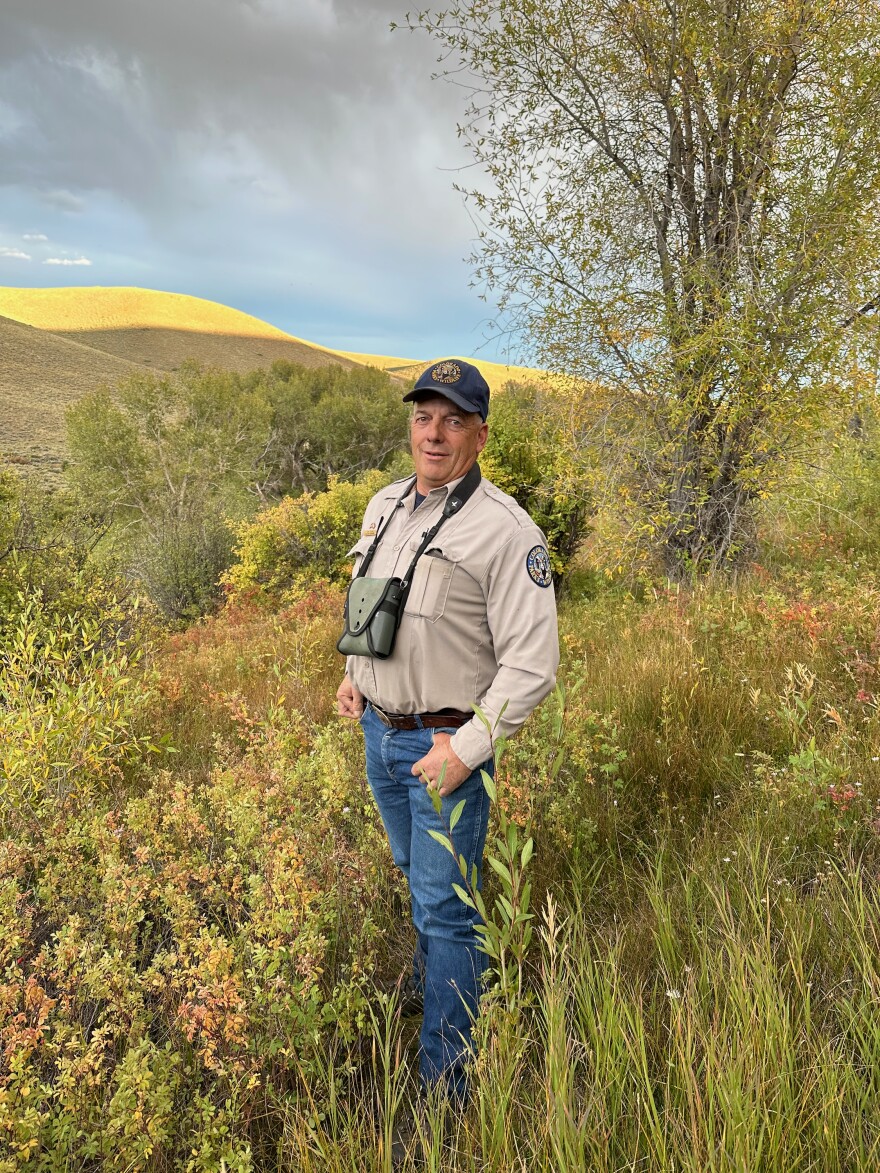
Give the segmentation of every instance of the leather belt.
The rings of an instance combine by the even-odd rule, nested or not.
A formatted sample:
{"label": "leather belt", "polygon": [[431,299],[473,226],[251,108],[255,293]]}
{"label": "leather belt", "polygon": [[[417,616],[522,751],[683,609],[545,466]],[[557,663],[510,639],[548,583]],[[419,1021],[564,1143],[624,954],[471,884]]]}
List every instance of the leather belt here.
{"label": "leather belt", "polygon": [[472,719],[473,713],[467,713],[453,709],[449,709],[433,713],[411,714],[388,714],[371,701],[368,701],[370,706],[382,723],[391,728],[402,730],[412,730],[420,728],[458,728],[466,724]]}

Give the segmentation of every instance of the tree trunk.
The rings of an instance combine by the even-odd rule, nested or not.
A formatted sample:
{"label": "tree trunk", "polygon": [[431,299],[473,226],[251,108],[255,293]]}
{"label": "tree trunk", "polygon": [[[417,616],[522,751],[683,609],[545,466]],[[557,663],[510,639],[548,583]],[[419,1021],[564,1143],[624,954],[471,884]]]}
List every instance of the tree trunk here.
{"label": "tree trunk", "polygon": [[692,447],[677,467],[677,479],[667,499],[668,520],[662,536],[663,563],[666,574],[675,581],[682,581],[709,570],[732,570],[753,556],[755,543],[752,489],[744,485],[735,467],[711,478],[705,476],[705,466],[700,449]]}

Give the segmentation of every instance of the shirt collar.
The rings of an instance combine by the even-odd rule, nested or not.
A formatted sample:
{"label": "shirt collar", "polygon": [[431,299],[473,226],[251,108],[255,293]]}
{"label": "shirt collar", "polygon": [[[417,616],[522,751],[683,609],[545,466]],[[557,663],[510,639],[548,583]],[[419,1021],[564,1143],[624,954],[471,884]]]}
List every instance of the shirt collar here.
{"label": "shirt collar", "polygon": [[[461,477],[456,478],[445,484],[429,491],[424,500],[437,499],[441,494],[443,501],[455,490],[467,474],[468,469]],[[416,483],[414,480],[412,488],[404,499],[404,505],[408,513],[413,513],[415,506]]]}

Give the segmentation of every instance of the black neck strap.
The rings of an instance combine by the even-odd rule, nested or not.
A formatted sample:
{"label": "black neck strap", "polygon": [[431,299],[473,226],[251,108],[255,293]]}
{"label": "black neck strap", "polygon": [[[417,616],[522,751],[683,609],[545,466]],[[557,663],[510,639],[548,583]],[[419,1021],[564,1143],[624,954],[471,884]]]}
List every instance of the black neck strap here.
{"label": "black neck strap", "polygon": [[476,462],[461,481],[454,492],[448,495],[440,518],[434,526],[423,535],[423,539],[402,582],[404,594],[408,591],[418,560],[428,547],[445,521],[459,512],[473,494],[481,480],[481,472]]}
{"label": "black neck strap", "polygon": [[[474,463],[453,492],[448,495],[440,518],[434,526],[423,535],[423,539],[401,584],[404,592],[408,591],[417,562],[446,520],[459,512],[473,494],[482,479],[478,464]],[[358,570],[356,577],[361,577],[365,575],[381,539],[387,530],[395,513],[416,484],[415,476],[407,485],[384,526],[380,520],[374,540],[364,557]]]}

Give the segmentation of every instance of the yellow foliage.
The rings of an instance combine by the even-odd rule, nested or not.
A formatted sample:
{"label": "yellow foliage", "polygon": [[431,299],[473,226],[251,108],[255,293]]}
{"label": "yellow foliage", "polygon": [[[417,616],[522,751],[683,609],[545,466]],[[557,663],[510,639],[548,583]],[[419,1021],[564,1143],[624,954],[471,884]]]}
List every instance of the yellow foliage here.
{"label": "yellow foliage", "polygon": [[373,495],[388,482],[388,475],[380,471],[372,470],[355,484],[330,478],[328,491],[321,493],[306,493],[296,498],[288,497],[237,528],[237,561],[224,579],[237,592],[257,585],[271,592],[288,589],[304,578],[312,582],[316,575],[323,575],[338,583],[345,583],[351,568],[346,554],[357,538],[365,508]]}

